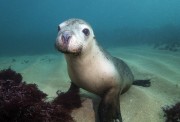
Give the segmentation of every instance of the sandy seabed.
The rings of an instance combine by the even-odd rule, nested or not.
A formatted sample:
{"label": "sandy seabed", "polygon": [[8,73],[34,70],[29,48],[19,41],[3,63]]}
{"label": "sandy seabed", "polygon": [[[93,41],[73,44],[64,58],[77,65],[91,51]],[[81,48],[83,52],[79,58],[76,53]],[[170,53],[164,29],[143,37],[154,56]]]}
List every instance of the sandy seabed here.
{"label": "sandy seabed", "polygon": [[[144,46],[140,47],[131,47],[115,48],[107,49],[112,55],[122,59],[129,65],[133,72],[135,79],[151,79],[151,87],[147,88],[138,86],[132,86],[128,92],[124,94],[120,97],[122,117],[123,117],[123,122],[164,122],[162,107],[173,104],[180,101],[180,51],[174,52],[158,50],[153,49],[149,47]],[[63,55],[59,53],[55,54],[38,55],[28,56],[0,57],[0,69],[4,69],[10,67],[23,75],[23,80],[29,83],[34,83],[38,84],[39,88],[46,93],[48,93],[50,99],[56,96],[56,90],[66,91],[69,87],[70,81],[67,74],[66,63]],[[92,110],[84,110],[87,111],[82,114],[87,114],[90,118],[87,117],[88,120],[83,119],[82,121],[75,119],[79,122],[94,122],[93,114],[90,115],[88,112]],[[82,94],[86,94],[86,92],[82,91]],[[90,106],[89,109],[93,109]]]}

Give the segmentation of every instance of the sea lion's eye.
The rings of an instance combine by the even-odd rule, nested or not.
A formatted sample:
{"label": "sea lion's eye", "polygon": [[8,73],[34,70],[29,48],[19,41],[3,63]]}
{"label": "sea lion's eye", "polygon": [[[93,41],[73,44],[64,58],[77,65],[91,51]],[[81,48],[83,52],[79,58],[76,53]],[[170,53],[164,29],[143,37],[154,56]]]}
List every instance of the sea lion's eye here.
{"label": "sea lion's eye", "polygon": [[58,33],[61,29],[60,26],[58,26]]}
{"label": "sea lion's eye", "polygon": [[89,36],[90,32],[89,33],[89,29],[86,28],[81,31],[87,36]]}

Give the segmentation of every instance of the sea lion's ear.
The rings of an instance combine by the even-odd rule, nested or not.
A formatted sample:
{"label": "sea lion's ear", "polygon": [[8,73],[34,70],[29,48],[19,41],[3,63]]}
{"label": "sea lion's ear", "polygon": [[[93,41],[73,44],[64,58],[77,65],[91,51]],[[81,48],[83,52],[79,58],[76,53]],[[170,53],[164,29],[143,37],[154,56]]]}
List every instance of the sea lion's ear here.
{"label": "sea lion's ear", "polygon": [[60,26],[58,26],[58,33],[61,29]]}
{"label": "sea lion's ear", "polygon": [[87,36],[89,36],[90,32],[89,29],[85,28],[81,31]]}

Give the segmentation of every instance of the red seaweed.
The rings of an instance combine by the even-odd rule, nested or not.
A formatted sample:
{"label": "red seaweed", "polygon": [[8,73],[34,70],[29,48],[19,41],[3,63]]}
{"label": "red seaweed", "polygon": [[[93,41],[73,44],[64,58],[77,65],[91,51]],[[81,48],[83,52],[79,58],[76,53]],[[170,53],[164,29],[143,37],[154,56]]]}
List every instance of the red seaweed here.
{"label": "red seaweed", "polygon": [[180,122],[180,102],[176,103],[175,105],[171,106],[167,106],[162,108],[164,112],[164,117],[166,117],[166,122]]}
{"label": "red seaweed", "polygon": [[78,91],[74,90],[73,91],[69,91],[65,93],[57,91],[59,92],[57,92],[58,96],[51,102],[54,104],[61,104],[62,106],[70,111],[76,108],[82,107],[81,106],[81,101],[80,97],[78,93],[79,93],[79,89]]}
{"label": "red seaweed", "polygon": [[18,84],[22,82],[22,75],[18,73],[17,73],[9,68],[1,71],[0,72],[0,82],[5,81],[7,82],[4,82],[8,84],[8,81],[14,81],[12,82],[16,84],[14,84],[10,83],[13,85]]}
{"label": "red seaweed", "polygon": [[57,98],[56,98],[51,102],[49,102],[45,101],[48,95],[39,90],[36,84],[27,84],[26,82],[22,82],[22,75],[18,73],[17,73],[9,68],[9,69],[4,70],[0,71],[0,121],[3,122],[73,122],[73,118],[71,117],[71,113],[72,109],[77,108],[81,106],[81,102],[79,94],[78,95],[79,91],[75,92],[59,93]]}

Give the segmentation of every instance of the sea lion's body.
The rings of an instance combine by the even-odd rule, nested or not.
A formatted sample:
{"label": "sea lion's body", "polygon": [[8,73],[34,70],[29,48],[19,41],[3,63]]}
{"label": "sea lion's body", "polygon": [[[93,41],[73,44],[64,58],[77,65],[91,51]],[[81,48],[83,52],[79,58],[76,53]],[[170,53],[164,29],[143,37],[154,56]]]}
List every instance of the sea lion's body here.
{"label": "sea lion's body", "polygon": [[73,83],[74,83],[78,86],[86,90],[101,96],[102,95],[107,91],[110,89],[115,89],[120,93],[126,90],[132,85],[133,81],[133,76],[130,70],[126,64],[121,60],[114,57],[113,57],[107,53],[106,53],[95,44],[93,48],[90,52],[83,56],[78,58],[73,58],[66,56],[67,63],[69,76]]}
{"label": "sea lion's body", "polygon": [[117,58],[112,56],[101,48],[97,43],[92,29],[85,21],[77,19],[71,19],[66,21],[59,25],[59,31],[58,36],[56,42],[56,48],[60,51],[64,53],[66,58],[69,76],[72,82],[77,86],[95,94],[99,95],[102,99],[99,106],[99,111],[98,109],[99,114],[100,122],[114,122],[122,121],[120,110],[120,105],[119,98],[120,94],[121,94],[128,90],[132,84],[134,79],[131,71],[127,65],[121,60]]}

